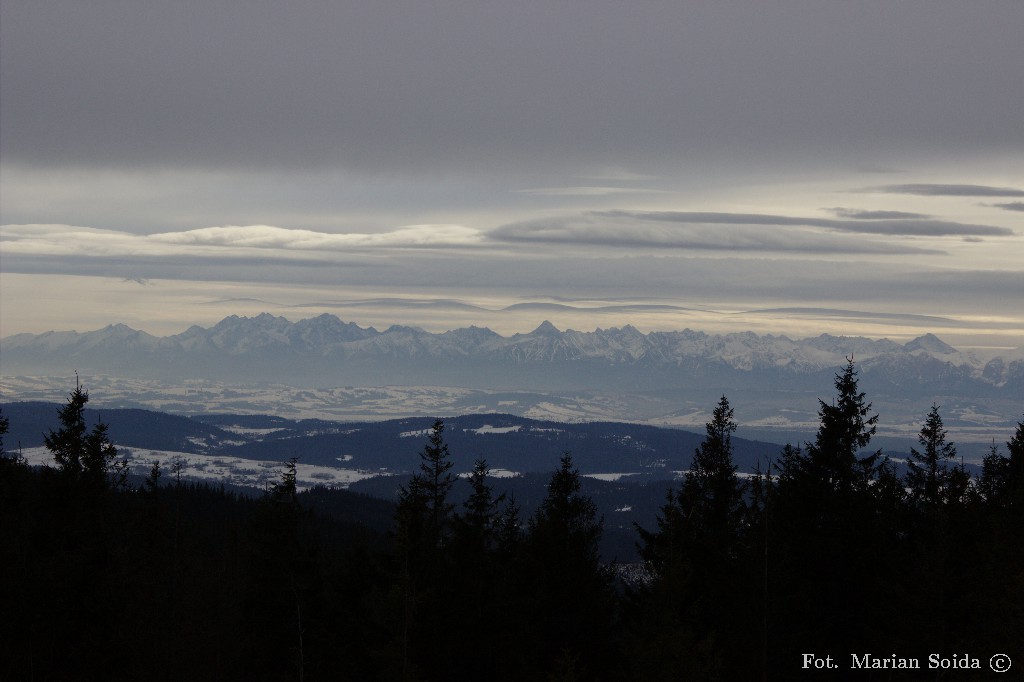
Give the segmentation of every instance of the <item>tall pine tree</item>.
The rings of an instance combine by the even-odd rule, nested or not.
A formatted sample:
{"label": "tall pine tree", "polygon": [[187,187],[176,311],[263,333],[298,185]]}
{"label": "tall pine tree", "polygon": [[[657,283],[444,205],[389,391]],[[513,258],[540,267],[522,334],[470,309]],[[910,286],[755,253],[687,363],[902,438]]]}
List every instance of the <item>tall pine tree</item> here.
{"label": "tall pine tree", "polygon": [[933,404],[918,436],[918,441],[922,449],[911,448],[906,477],[906,486],[909,490],[911,502],[926,509],[937,509],[947,502],[951,479],[951,473],[947,464],[956,456],[955,444],[946,441],[946,432],[937,405]]}
{"label": "tall pine tree", "polygon": [[523,592],[536,627],[530,634],[527,671],[530,678],[553,673],[561,666],[564,674],[594,675],[610,664],[611,606],[610,574],[600,563],[599,550],[603,519],[598,517],[596,505],[590,497],[581,493],[580,475],[567,452],[549,481],[546,497],[529,522],[523,549],[525,570]]}
{"label": "tall pine tree", "polygon": [[406,679],[420,674],[430,677],[447,677],[452,644],[442,630],[448,608],[450,576],[450,557],[446,550],[452,534],[454,505],[448,499],[455,477],[451,472],[453,465],[443,434],[445,426],[443,420],[436,419],[428,435],[428,440],[420,454],[419,471],[413,475],[408,484],[400,488],[396,516],[396,543],[398,566],[397,587],[401,613],[397,636],[401,652],[401,675]]}
{"label": "tall pine tree", "polygon": [[857,455],[867,447],[876,430],[878,415],[870,415],[872,404],[865,401],[865,393],[859,390],[856,368],[851,358],[842,374],[837,374],[834,383],[837,395],[831,404],[819,399],[819,428],[814,442],[806,444],[806,457],[803,461],[809,472],[821,483],[833,491],[847,493],[857,487],[863,487],[873,474],[873,466],[879,457],[879,452],[862,458]]}
{"label": "tall pine tree", "polygon": [[736,538],[737,527],[742,513],[742,487],[736,474],[737,468],[734,463],[731,437],[737,427],[733,418],[734,412],[726,397],[722,397],[712,413],[712,420],[705,425],[706,433],[704,439],[696,450],[690,468],[685,475],[679,502],[687,521],[692,541],[699,545],[704,545],[705,549],[730,553]]}
{"label": "tall pine tree", "polygon": [[837,648],[863,646],[870,625],[878,616],[868,608],[881,580],[871,568],[878,561],[877,504],[871,483],[877,476],[881,451],[861,456],[874,434],[878,417],[860,389],[853,359],[835,378],[836,397],[830,402],[819,400],[819,427],[814,441],[801,449],[787,447],[778,463],[780,474],[772,508],[776,526],[771,539],[775,548],[769,604],[769,634],[785,633],[785,646],[770,645],[776,666],[798,653],[799,648],[808,646]]}
{"label": "tall pine tree", "polygon": [[733,410],[724,395],[714,409],[703,440],[696,450],[680,491],[669,490],[657,520],[658,528],[654,533],[638,528],[642,543],[641,554],[654,576],[644,595],[644,618],[659,623],[658,630],[672,632],[672,643],[667,643],[675,652],[661,669],[637,671],[644,676],[699,676],[706,679],[719,674],[743,676],[744,662],[734,631],[749,629],[745,617],[750,608],[738,595],[737,585],[749,583],[749,575],[741,575],[742,531],[744,513],[743,488],[736,474],[731,438],[736,429]]}
{"label": "tall pine tree", "polygon": [[90,485],[103,488],[112,485],[123,485],[127,472],[127,461],[117,462],[117,451],[107,435],[108,426],[99,420],[88,432],[84,411],[90,395],[78,383],[76,377],[76,387],[69,396],[66,405],[58,410],[59,428],[44,436],[45,447],[51,452],[60,470],[73,480],[85,482]]}

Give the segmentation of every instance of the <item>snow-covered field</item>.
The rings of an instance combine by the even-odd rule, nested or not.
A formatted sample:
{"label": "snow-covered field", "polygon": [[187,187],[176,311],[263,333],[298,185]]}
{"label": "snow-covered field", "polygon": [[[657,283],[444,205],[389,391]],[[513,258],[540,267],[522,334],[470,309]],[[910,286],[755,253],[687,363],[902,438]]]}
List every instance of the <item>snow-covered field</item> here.
{"label": "snow-covered field", "polygon": [[[117,445],[119,458],[127,458],[131,472],[143,476],[148,475],[154,462],[159,461],[164,480],[171,480],[175,475],[175,465],[180,463],[182,479],[262,488],[281,479],[284,468],[284,462],[263,461],[234,457],[165,451]],[[304,464],[300,462],[296,465],[297,487],[301,490],[320,485],[336,488],[346,488],[353,482],[375,476],[390,475],[386,470],[370,471]],[[55,466],[51,453],[44,447],[24,449],[21,454],[28,464]]]}

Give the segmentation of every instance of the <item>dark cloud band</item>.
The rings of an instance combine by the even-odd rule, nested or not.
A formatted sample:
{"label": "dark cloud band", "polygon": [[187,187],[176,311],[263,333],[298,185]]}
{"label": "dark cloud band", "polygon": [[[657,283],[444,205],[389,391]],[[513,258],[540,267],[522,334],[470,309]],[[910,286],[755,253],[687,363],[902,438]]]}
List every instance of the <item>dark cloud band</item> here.
{"label": "dark cloud band", "polygon": [[605,211],[596,214],[602,216],[681,223],[816,227],[846,232],[887,235],[940,236],[1009,236],[1014,234],[1012,229],[993,226],[966,224],[937,220],[913,218],[854,220],[841,220],[761,214],[749,214],[706,212],[679,212]]}
{"label": "dark cloud band", "polygon": [[963,184],[895,184],[868,188],[862,191],[871,192],[925,196],[951,196],[974,197],[1024,197],[1024,190],[1010,188]]}

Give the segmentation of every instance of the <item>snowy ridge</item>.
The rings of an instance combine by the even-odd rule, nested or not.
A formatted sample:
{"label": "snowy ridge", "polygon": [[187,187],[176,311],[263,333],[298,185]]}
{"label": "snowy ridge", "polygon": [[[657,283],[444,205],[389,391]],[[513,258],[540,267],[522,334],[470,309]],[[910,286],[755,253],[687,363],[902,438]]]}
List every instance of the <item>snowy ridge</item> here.
{"label": "snowy ridge", "polygon": [[833,371],[852,356],[865,371],[877,369],[893,376],[896,382],[923,382],[935,377],[977,381],[996,387],[1024,379],[1024,352],[1020,349],[987,359],[953,348],[931,333],[901,345],[890,340],[823,335],[805,340],[746,332],[717,335],[691,330],[643,333],[631,326],[585,332],[560,329],[546,321],[531,332],[504,337],[486,328],[470,327],[435,334],[414,327],[393,326],[382,332],[345,322],[327,314],[295,322],[265,313],[252,318],[229,316],[210,328],[194,326],[181,334],[158,338],[120,324],[89,332],[48,332],[40,335],[20,334],[2,339],[5,374],[27,374],[40,367],[72,363],[95,370],[123,369],[136,375],[163,365],[180,373],[182,366],[211,373],[264,371],[276,376],[345,378],[347,373],[365,381],[363,374],[377,372],[387,384],[425,383],[433,366],[479,373],[482,368],[507,375],[528,367],[544,373],[559,367],[565,377],[595,375],[602,369],[644,372],[679,371],[700,375],[728,370],[741,373],[765,371],[789,375]]}

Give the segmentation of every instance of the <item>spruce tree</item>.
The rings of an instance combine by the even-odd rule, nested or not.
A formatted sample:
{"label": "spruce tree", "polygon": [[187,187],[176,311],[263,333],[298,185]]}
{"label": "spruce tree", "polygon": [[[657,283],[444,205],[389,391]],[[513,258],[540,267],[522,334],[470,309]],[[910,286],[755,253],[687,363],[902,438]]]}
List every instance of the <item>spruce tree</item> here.
{"label": "spruce tree", "polygon": [[488,552],[494,548],[499,517],[499,507],[505,498],[505,494],[495,497],[492,488],[487,482],[488,469],[485,460],[477,459],[467,480],[472,492],[463,505],[463,512],[454,515],[454,540],[459,546],[460,551],[481,554]]}
{"label": "spruce tree", "polygon": [[123,485],[127,472],[127,461],[117,462],[117,450],[107,435],[108,426],[99,420],[88,433],[84,412],[90,396],[76,381],[76,388],[70,394],[66,405],[58,410],[59,428],[44,436],[45,447],[51,452],[60,470],[73,480],[81,480],[97,487],[105,487],[109,485]]}
{"label": "spruce tree", "polygon": [[154,460],[152,464],[148,475],[144,482],[144,492],[152,496],[157,496],[159,489],[159,480],[162,475],[162,471],[159,460]]}
{"label": "spruce tree", "polygon": [[927,509],[936,509],[946,502],[952,480],[948,464],[956,455],[955,444],[946,441],[946,432],[937,405],[933,404],[917,438],[922,450],[911,448],[906,477],[906,483],[912,502]]}
{"label": "spruce tree", "polygon": [[829,489],[841,492],[848,492],[857,487],[863,487],[873,474],[873,466],[880,455],[876,453],[860,458],[857,453],[867,447],[876,430],[878,415],[870,415],[872,404],[865,401],[865,393],[859,390],[858,381],[853,359],[851,358],[842,374],[837,374],[834,383],[838,395],[831,404],[819,399],[819,428],[814,442],[806,445],[807,454],[804,461],[810,473]]}
{"label": "spruce tree", "polygon": [[[449,448],[443,437],[444,423],[442,419],[436,419],[428,435],[428,441],[420,454],[419,472],[413,475],[408,485],[399,490],[399,520],[415,525],[423,537],[417,539],[417,543],[422,542],[427,550],[433,552],[440,550],[450,536],[454,505],[447,500],[455,479],[451,471],[453,464],[450,458]],[[416,519],[408,518],[410,514],[420,517]]]}
{"label": "spruce tree", "polygon": [[397,638],[401,653],[402,677],[410,677],[420,673],[430,677],[445,677],[449,663],[448,642],[441,631],[446,610],[449,558],[445,550],[451,539],[454,506],[448,498],[455,480],[448,446],[443,437],[444,421],[436,418],[428,436],[428,440],[420,454],[419,471],[412,476],[408,484],[399,488],[396,516],[396,547],[398,554],[397,598],[400,602],[401,616]]}
{"label": "spruce tree", "polygon": [[451,679],[471,679],[490,667],[502,653],[494,637],[498,625],[494,616],[506,607],[507,583],[498,562],[497,548],[501,505],[505,495],[495,496],[487,479],[488,470],[485,459],[478,459],[466,481],[471,491],[462,508],[454,517],[452,538],[446,548],[450,560],[447,574],[442,579],[446,595],[443,627],[449,639],[459,643],[461,654],[448,661],[447,676]]}
{"label": "spruce tree", "polygon": [[984,500],[991,506],[997,504],[1006,482],[1008,471],[1009,460],[1001,455],[998,446],[993,439],[989,452],[982,460],[982,472],[978,484],[979,492]]}
{"label": "spruce tree", "polygon": [[17,458],[8,458],[4,449],[3,438],[8,432],[9,426],[9,419],[3,416],[0,410],[0,466],[11,463],[17,462]]}
{"label": "spruce tree", "polygon": [[532,541],[548,543],[547,549],[566,556],[583,565],[598,565],[598,545],[602,530],[602,520],[597,518],[597,506],[590,497],[580,494],[580,475],[573,463],[571,454],[567,453],[561,458],[559,468],[553,474],[548,485],[546,497],[529,523],[529,533]]}
{"label": "spruce tree", "polygon": [[655,580],[667,578],[682,559],[684,540],[683,536],[686,527],[684,515],[678,501],[678,493],[671,487],[666,490],[665,500],[656,519],[656,531],[648,531],[638,524],[634,526],[640,538],[639,551],[647,569],[655,576]]}
{"label": "spruce tree", "polygon": [[1015,498],[1024,499],[1024,419],[1017,424],[1014,435],[1006,444],[1010,456],[1006,457],[1001,455],[994,441],[987,456],[983,460],[982,474],[979,484],[979,490],[990,505],[1004,506],[1013,504]]}
{"label": "spruce tree", "polygon": [[731,436],[738,428],[733,418],[734,412],[723,395],[714,410],[711,421],[706,423],[706,435],[694,455],[690,468],[686,473],[679,501],[689,529],[688,536],[693,542],[724,553],[731,551],[742,509],[742,487],[736,474],[737,468],[733,462]]}
{"label": "spruce tree", "polygon": [[[788,445],[778,463],[780,474],[773,505],[777,528],[772,537],[776,560],[770,569],[775,577],[769,599],[774,631],[787,633],[784,645],[771,647],[777,666],[804,647],[853,647],[864,639],[868,626],[877,616],[870,610],[871,596],[880,589],[881,578],[872,573],[871,566],[877,562],[878,510],[872,482],[877,479],[880,451],[861,457],[875,432],[878,417],[860,389],[853,360],[849,359],[846,368],[835,377],[836,396],[831,403],[819,399],[819,427],[814,441],[806,444],[803,450]],[[843,619],[836,620],[834,613],[844,613]]]}
{"label": "spruce tree", "polygon": [[297,458],[291,457],[285,464],[279,480],[270,485],[255,510],[250,529],[251,548],[247,573],[249,580],[245,596],[245,644],[247,648],[243,673],[251,675],[255,669],[269,677],[302,679],[307,660],[306,643],[308,612],[310,605],[315,602],[311,552],[304,530],[310,516],[302,507],[298,496],[297,479]]}
{"label": "spruce tree", "polygon": [[610,574],[600,565],[599,548],[603,519],[598,517],[596,505],[590,497],[581,493],[580,475],[567,452],[549,481],[546,497],[529,521],[524,548],[526,573],[523,597],[527,599],[536,627],[532,634],[528,655],[537,657],[530,668],[534,677],[538,671],[554,672],[558,661],[571,659],[585,662],[593,675],[608,663],[611,608]]}
{"label": "spruce tree", "polygon": [[706,435],[694,454],[689,470],[685,474],[681,490],[677,493],[670,489],[657,520],[658,530],[652,533],[638,527],[638,532],[644,545],[640,552],[655,571],[685,554],[705,554],[709,551],[727,554],[732,550],[742,511],[742,487],[736,474],[737,468],[733,462],[731,436],[737,428],[733,416],[734,412],[724,395],[713,411],[712,420],[706,423]]}
{"label": "spruce tree", "polygon": [[1013,437],[1006,443],[1008,451],[1008,458],[1006,470],[1006,482],[1009,487],[1019,492],[1024,492],[1024,419],[1018,423]]}
{"label": "spruce tree", "polygon": [[694,455],[680,492],[668,491],[653,533],[640,529],[641,554],[654,576],[646,594],[648,615],[678,634],[679,646],[686,646],[671,658],[681,665],[661,672],[667,675],[684,676],[698,674],[705,677],[720,666],[714,659],[729,660],[730,672],[742,676],[740,638],[733,637],[733,631],[745,627],[749,609],[737,596],[736,585],[748,582],[740,563],[744,509],[743,489],[736,474],[731,438],[737,427],[727,398],[723,396],[714,409],[711,421],[706,423],[706,435]]}

